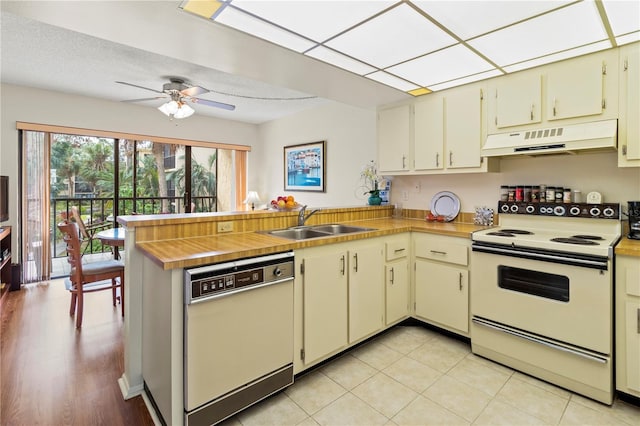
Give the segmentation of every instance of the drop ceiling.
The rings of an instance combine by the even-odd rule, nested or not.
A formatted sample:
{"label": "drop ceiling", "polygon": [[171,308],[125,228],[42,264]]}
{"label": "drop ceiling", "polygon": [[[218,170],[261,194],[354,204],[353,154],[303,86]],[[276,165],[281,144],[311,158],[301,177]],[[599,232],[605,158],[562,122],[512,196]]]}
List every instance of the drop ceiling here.
{"label": "drop ceiling", "polygon": [[224,25],[255,36],[410,94],[419,95],[621,45],[640,40],[640,2],[635,0],[559,1],[554,0],[510,1],[329,1],[186,0],[180,4],[183,9],[219,25]]}
{"label": "drop ceiling", "polygon": [[[410,91],[436,90],[631,42],[640,39],[640,1],[565,2],[551,1],[430,1],[230,1],[213,20],[183,10],[191,3],[179,0],[113,1],[1,1],[0,82],[103,99],[144,108],[158,108],[165,100],[124,101],[155,96],[147,90],[115,83],[121,81],[159,91],[170,77],[179,77],[210,90],[200,98],[237,105],[234,112],[195,104],[196,114],[256,124],[273,120],[333,102],[374,110],[381,105],[411,99]],[[575,11],[582,11],[581,17],[572,17]],[[167,119],[158,111],[158,120]]]}

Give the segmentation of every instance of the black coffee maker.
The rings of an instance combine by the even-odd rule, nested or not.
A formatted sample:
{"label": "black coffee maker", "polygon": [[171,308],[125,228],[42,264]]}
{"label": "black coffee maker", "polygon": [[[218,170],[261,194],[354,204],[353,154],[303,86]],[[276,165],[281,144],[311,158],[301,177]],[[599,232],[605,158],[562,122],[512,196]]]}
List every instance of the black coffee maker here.
{"label": "black coffee maker", "polygon": [[628,238],[633,239],[640,240],[640,201],[628,201],[628,212],[627,214],[629,222],[629,231]]}

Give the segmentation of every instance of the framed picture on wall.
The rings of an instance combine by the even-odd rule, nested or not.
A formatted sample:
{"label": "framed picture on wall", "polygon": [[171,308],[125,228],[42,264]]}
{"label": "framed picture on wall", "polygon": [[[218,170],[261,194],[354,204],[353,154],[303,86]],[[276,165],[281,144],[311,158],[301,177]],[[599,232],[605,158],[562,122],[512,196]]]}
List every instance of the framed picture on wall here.
{"label": "framed picture on wall", "polygon": [[288,146],[284,146],[284,191],[302,191],[325,192],[326,168],[326,141],[317,142]]}

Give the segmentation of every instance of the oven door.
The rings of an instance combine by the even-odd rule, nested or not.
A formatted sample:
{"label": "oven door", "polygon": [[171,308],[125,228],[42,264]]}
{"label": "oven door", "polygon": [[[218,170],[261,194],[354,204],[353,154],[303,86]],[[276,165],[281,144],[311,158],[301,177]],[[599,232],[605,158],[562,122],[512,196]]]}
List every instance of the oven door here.
{"label": "oven door", "polygon": [[567,343],[603,354],[610,354],[612,329],[612,290],[610,264],[606,270],[524,258],[474,251],[471,260],[471,312],[474,318],[479,317],[536,335]]}

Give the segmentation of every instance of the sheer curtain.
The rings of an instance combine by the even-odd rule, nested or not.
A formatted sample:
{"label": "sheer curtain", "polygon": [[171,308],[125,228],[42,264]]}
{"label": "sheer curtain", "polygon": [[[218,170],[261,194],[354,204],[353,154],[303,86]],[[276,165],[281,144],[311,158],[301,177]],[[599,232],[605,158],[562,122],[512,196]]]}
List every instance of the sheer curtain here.
{"label": "sheer curtain", "polygon": [[21,243],[22,275],[22,283],[28,283],[49,280],[51,272],[50,237],[50,227],[49,200],[50,188],[49,184],[50,166],[50,134],[45,132],[29,131],[23,131],[21,154],[21,190],[22,194],[21,217],[21,230],[22,234]]}

